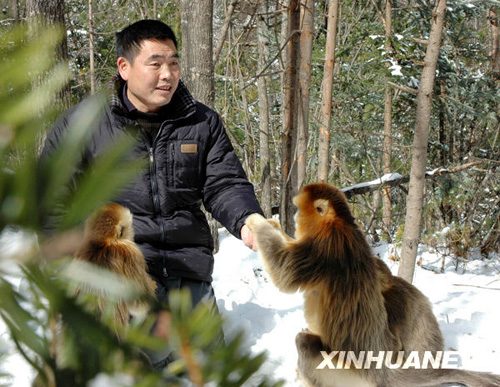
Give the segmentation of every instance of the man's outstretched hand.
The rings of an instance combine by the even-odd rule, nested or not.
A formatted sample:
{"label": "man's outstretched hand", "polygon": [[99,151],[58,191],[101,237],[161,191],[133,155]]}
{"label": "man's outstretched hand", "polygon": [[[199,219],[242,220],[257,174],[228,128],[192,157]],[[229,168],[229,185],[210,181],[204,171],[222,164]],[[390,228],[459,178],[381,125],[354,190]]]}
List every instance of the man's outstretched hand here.
{"label": "man's outstretched hand", "polygon": [[243,243],[248,247],[254,251],[257,251],[257,245],[254,239],[253,233],[247,225],[243,225],[240,232]]}

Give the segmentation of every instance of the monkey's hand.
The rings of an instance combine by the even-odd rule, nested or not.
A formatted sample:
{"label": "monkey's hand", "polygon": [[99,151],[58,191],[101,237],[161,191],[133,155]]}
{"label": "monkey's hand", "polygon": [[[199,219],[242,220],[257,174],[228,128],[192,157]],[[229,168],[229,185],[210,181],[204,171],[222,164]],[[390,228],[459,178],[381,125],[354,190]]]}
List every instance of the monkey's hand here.
{"label": "monkey's hand", "polygon": [[276,229],[276,230],[280,231],[282,230],[279,221],[275,219],[267,219],[262,216],[259,214],[251,214],[247,219],[245,223],[252,231],[254,231],[263,227],[268,227],[269,225]]}
{"label": "monkey's hand", "polygon": [[[327,350],[323,344],[320,337],[311,333],[308,331],[302,331],[297,334],[295,339],[298,356],[298,364],[297,362],[299,377],[304,381],[306,385],[317,385],[317,377],[322,375],[317,373],[316,368],[322,361],[321,351],[325,351]],[[344,385],[351,385],[349,384],[341,384]],[[322,383],[321,385],[327,385]],[[361,384],[355,384],[359,386]]]}
{"label": "monkey's hand", "polygon": [[245,224],[249,227],[252,232],[256,232],[259,229],[265,225],[269,224],[268,223],[267,219],[262,216],[262,215],[255,213],[251,215],[246,219]]}
{"label": "monkey's hand", "polygon": [[320,337],[312,333],[308,330],[303,330],[297,334],[295,340],[297,349],[299,353],[311,353],[318,354],[320,351],[325,349]]}

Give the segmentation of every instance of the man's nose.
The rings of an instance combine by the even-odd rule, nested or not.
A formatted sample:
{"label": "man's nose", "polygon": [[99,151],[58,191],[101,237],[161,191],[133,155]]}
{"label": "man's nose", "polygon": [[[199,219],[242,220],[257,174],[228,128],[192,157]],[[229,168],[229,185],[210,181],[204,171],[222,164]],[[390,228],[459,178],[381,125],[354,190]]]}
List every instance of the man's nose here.
{"label": "man's nose", "polygon": [[169,79],[171,76],[171,72],[168,66],[165,66],[162,70],[160,74],[160,78],[163,79]]}

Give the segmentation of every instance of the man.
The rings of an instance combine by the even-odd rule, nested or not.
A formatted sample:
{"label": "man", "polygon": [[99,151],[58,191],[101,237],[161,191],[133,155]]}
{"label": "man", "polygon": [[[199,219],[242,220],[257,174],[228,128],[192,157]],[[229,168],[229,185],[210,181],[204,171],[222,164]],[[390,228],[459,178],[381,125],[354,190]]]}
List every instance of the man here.
{"label": "man", "polygon": [[[214,293],[211,284],[214,259],[212,254],[213,242],[207,220],[200,208],[201,204],[234,235],[241,238],[248,247],[253,248],[253,236],[243,222],[252,213],[263,213],[254,195],[253,186],[249,183],[225,131],[220,118],[214,111],[194,100],[182,81],[176,38],[170,27],[160,21],[142,20],[129,26],[116,35],[118,73],[114,80],[114,92],[100,119],[84,154],[78,174],[121,136],[134,136],[137,141],[132,157],[148,158],[148,166],[113,201],[129,208],[134,216],[135,239],[146,259],[150,275],[156,282],[158,300],[168,303],[168,291],[187,286],[191,291],[193,305],[203,300],[211,303],[216,310]],[[48,135],[41,158],[54,151],[74,114],[78,109],[78,105],[61,116]],[[153,356],[153,364],[161,368],[164,359]]]}

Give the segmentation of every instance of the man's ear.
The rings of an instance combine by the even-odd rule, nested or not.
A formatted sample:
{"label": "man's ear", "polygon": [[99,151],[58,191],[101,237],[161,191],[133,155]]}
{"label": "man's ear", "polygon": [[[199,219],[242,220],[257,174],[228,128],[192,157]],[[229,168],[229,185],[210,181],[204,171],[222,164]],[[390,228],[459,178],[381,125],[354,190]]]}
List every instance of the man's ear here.
{"label": "man's ear", "polygon": [[117,65],[119,73],[122,79],[126,81],[128,80],[128,74],[130,67],[130,63],[127,59],[123,57],[119,57],[117,61]]}

